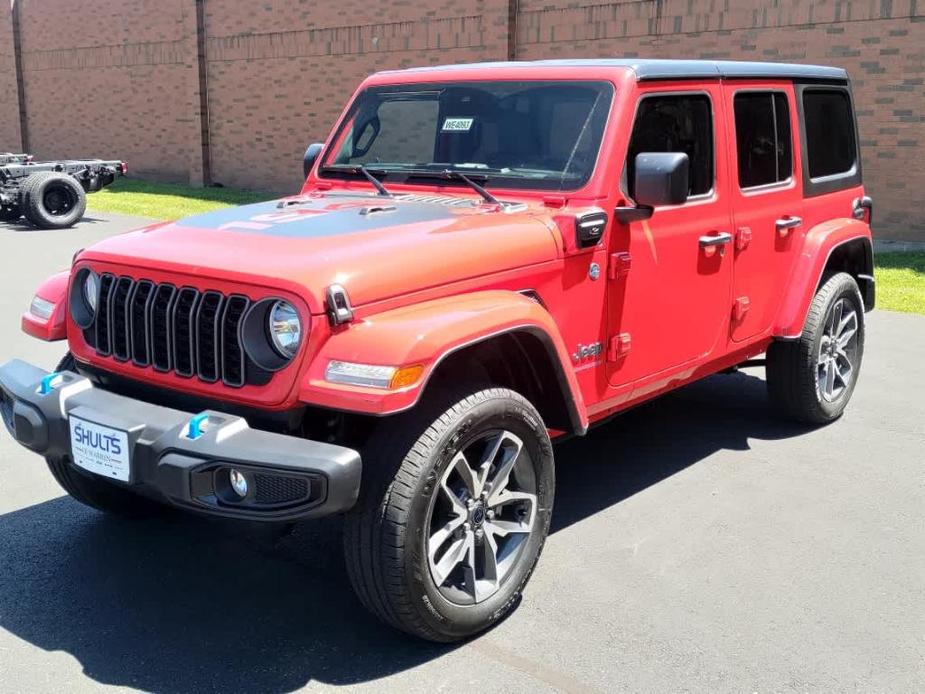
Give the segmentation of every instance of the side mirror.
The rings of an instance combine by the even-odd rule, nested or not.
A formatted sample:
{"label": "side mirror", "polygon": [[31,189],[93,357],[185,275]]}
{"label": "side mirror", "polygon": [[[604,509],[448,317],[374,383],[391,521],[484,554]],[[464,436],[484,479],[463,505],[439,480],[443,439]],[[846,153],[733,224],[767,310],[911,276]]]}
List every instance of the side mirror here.
{"label": "side mirror", "polygon": [[689,192],[689,158],[686,153],[676,152],[667,153],[641,153],[636,156],[635,165],[634,197],[637,204],[641,206],[654,207],[661,205],[675,205],[683,203],[687,200]]}
{"label": "side mirror", "polygon": [[307,148],[303,157],[303,179],[307,178],[316,161],[321,154],[323,147],[323,143],[312,143]]}

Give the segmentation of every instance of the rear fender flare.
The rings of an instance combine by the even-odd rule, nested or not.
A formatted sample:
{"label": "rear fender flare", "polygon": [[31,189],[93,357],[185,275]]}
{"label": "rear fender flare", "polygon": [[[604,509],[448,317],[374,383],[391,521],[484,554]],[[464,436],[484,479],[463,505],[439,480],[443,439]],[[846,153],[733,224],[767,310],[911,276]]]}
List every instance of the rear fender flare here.
{"label": "rear fender flare", "polygon": [[[587,430],[588,416],[567,350],[553,318],[543,306],[522,294],[508,291],[482,291],[460,296],[445,297],[368,316],[333,333],[319,350],[300,385],[299,400],[306,404],[327,408],[376,415],[394,414],[413,407],[426,389],[432,376],[444,360],[463,349],[508,333],[529,333],[541,341],[555,367],[558,384],[566,401],[573,432],[582,433]],[[391,366],[424,365],[423,375],[412,385],[395,391],[333,383],[325,381],[325,370],[331,360]]]}
{"label": "rear fender flare", "polygon": [[66,339],[67,294],[70,271],[62,271],[50,277],[43,282],[34,295],[55,305],[51,314],[47,320],[32,313],[31,308],[22,314],[21,325],[22,331],[29,335],[45,341],[57,341]]}
{"label": "rear fender flare", "polygon": [[779,339],[796,339],[800,337],[813,298],[833,255],[841,247],[859,241],[867,245],[867,260],[863,279],[872,278],[872,245],[870,227],[860,220],[841,218],[823,222],[808,231],[781,304],[773,334]]}

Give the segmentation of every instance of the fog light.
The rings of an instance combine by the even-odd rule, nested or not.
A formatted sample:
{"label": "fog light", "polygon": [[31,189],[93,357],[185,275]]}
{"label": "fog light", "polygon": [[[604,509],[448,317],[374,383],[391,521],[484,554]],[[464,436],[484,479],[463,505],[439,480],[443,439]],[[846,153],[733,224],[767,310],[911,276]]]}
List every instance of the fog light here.
{"label": "fog light", "polygon": [[248,483],[244,474],[236,469],[231,469],[229,473],[229,480],[232,488],[239,498],[244,499],[248,492]]}

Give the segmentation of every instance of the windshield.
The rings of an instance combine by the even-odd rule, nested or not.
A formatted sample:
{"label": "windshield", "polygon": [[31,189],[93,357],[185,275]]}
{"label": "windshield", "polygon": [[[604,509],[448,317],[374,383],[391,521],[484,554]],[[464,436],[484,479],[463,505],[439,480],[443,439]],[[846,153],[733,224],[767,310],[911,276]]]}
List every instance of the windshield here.
{"label": "windshield", "polygon": [[494,187],[573,190],[585,184],[593,172],[614,89],[609,83],[592,81],[505,81],[501,82],[458,82],[439,84],[392,85],[365,89],[355,100],[326,157],[322,177],[356,176],[359,164],[386,181],[399,182],[440,171],[458,171]]}

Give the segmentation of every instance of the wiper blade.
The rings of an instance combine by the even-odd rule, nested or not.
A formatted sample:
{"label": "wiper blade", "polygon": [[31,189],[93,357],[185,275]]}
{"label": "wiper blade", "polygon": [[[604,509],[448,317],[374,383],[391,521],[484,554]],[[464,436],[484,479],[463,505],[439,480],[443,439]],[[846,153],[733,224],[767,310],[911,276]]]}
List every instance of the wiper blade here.
{"label": "wiper blade", "polygon": [[358,174],[362,174],[376,189],[379,195],[384,196],[392,197],[392,195],[384,185],[363,165],[329,165],[321,168],[321,172],[330,171],[337,171]]}
{"label": "wiper blade", "polygon": [[[467,175],[457,170],[451,169],[436,170],[420,169],[406,169],[399,172],[411,177],[436,178],[447,180],[460,180],[467,184],[475,191],[486,201],[493,204],[501,205],[502,203],[493,195]],[[480,173],[475,175],[486,180],[489,178],[484,174]]]}

